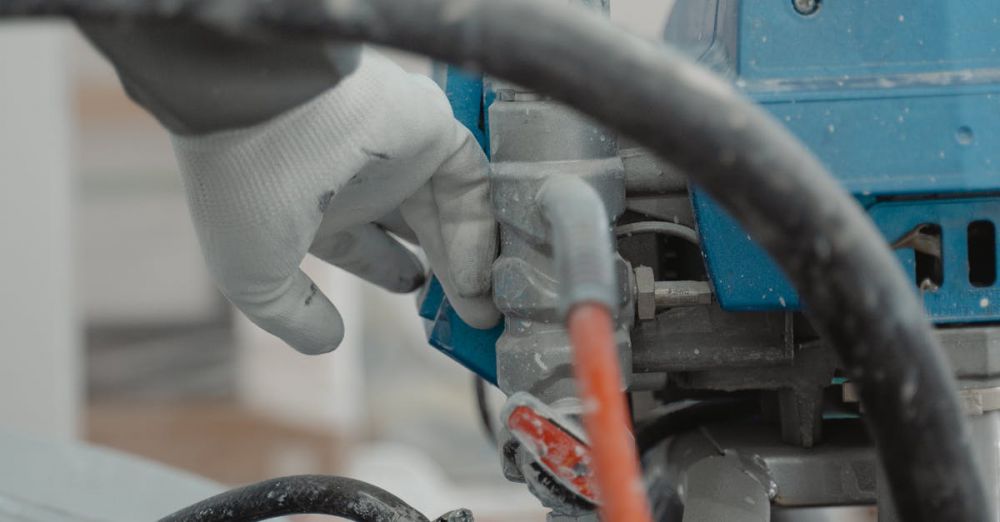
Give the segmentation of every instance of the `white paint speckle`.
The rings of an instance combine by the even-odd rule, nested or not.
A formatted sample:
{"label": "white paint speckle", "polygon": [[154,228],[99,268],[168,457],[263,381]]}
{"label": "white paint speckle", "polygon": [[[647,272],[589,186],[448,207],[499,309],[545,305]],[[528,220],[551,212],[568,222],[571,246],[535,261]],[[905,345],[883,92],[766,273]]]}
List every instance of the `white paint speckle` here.
{"label": "white paint speckle", "polygon": [[541,357],[541,353],[535,353],[534,356],[534,360],[539,368],[546,372],[550,369],[549,368],[544,362]]}
{"label": "white paint speckle", "polygon": [[979,302],[979,306],[984,309],[990,306],[990,301],[988,298],[984,297]]}
{"label": "white paint speckle", "polygon": [[901,23],[905,21],[905,16],[901,14],[898,18],[899,22]]}

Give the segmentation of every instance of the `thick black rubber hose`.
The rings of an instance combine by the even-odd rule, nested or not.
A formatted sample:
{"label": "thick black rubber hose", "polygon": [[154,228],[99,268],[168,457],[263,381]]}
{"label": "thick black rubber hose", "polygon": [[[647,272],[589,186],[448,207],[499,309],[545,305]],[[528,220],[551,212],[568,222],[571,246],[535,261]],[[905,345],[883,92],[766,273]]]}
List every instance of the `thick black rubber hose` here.
{"label": "thick black rubber hose", "polygon": [[323,37],[364,40],[418,52],[444,61],[473,67],[553,96],[629,136],[678,167],[722,204],[782,267],[801,294],[816,328],[835,347],[861,392],[861,397],[902,518],[907,521],[986,520],[985,492],[972,455],[967,424],[960,411],[951,372],[910,281],[865,213],[804,146],[770,116],[737,93],[734,88],[669,48],[628,36],[597,16],[536,0],[337,0],[0,0],[0,15],[63,15],[101,19],[125,17],[197,22],[231,32],[258,36]]}
{"label": "thick black rubber hose", "polygon": [[706,424],[714,422],[740,420],[758,414],[760,409],[758,399],[753,398],[722,399],[706,400],[657,417],[644,423],[638,424],[635,429],[636,443],[641,455],[668,438],[696,429]]}
{"label": "thick black rubber hose", "polygon": [[224,492],[162,518],[159,522],[256,522],[281,516],[299,514],[318,514],[335,516],[358,522],[428,522],[427,518],[400,499],[378,487],[359,481],[342,477],[314,475],[299,475],[272,479]]}

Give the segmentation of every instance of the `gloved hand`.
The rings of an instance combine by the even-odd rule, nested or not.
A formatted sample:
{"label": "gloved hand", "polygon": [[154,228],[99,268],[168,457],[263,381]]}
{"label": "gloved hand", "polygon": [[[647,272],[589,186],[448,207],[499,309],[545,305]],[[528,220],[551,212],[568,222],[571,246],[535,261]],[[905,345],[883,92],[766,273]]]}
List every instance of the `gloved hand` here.
{"label": "gloved hand", "polygon": [[393,291],[408,292],[422,284],[424,270],[418,259],[384,231],[382,224],[406,237],[409,231],[392,217],[396,209],[422,246],[449,299],[464,320],[475,327],[492,327],[500,317],[489,296],[490,268],[496,252],[496,226],[488,204],[487,162],[472,134],[458,124],[442,91],[428,78],[409,74],[387,59],[368,49],[362,51],[358,68],[331,89],[303,105],[257,125],[203,135],[172,135],[198,237],[208,266],[224,295],[254,322],[303,353],[316,354],[332,350],[343,340],[343,323],[336,308],[299,267],[307,252]]}

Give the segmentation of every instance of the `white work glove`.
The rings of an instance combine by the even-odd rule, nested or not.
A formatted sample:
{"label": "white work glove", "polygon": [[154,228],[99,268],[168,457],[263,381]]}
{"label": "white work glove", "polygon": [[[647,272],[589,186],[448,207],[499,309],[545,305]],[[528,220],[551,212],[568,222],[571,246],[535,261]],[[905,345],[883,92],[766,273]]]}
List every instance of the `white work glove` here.
{"label": "white work glove", "polygon": [[259,125],[205,135],[173,137],[194,222],[207,264],[222,293],[255,323],[305,354],[330,352],[343,340],[343,322],[336,308],[299,267],[307,252],[395,292],[413,291],[423,280],[424,271],[419,259],[386,233],[386,228],[405,237],[410,227],[459,315],[473,327],[488,328],[500,318],[490,298],[490,268],[496,254],[496,225],[488,202],[487,161],[472,135],[454,119],[444,94],[430,79],[407,73],[375,51],[365,49],[357,70],[331,89],[303,105]]}

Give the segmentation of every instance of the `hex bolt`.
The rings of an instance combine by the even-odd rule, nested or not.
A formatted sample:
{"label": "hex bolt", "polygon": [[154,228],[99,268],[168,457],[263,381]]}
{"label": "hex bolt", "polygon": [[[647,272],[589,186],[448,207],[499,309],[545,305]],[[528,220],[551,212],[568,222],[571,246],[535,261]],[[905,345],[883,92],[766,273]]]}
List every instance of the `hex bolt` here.
{"label": "hex bolt", "polygon": [[796,12],[802,15],[810,15],[815,13],[820,7],[821,0],[792,0],[792,4]]}
{"label": "hex bolt", "polygon": [[650,320],[655,319],[657,310],[679,307],[708,305],[713,303],[713,293],[710,283],[703,281],[655,281],[653,270],[649,267],[639,266],[634,269],[635,279],[635,293],[636,315],[639,320]]}
{"label": "hex bolt", "polygon": [[636,299],[636,309],[638,320],[650,320],[655,319],[656,315],[655,289],[656,285],[654,273],[652,268],[644,266],[635,267]]}
{"label": "hex bolt", "polygon": [[710,305],[713,301],[713,292],[710,284],[705,281],[663,281],[654,283],[654,301],[656,309],[661,309],[688,306]]}

